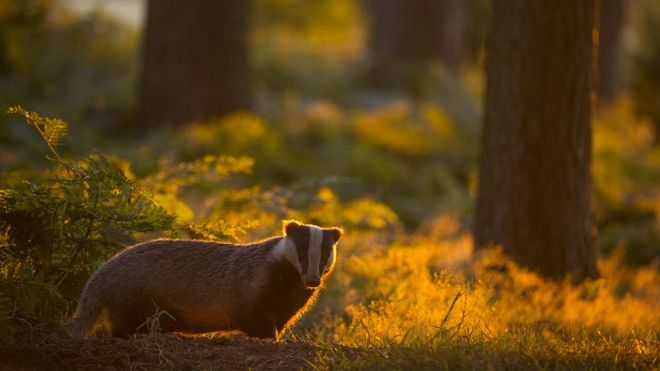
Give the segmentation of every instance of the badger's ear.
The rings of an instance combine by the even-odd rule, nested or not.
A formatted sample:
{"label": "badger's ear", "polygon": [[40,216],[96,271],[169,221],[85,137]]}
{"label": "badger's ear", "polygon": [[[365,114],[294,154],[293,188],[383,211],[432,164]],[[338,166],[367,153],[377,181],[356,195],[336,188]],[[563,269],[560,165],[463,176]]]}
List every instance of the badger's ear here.
{"label": "badger's ear", "polygon": [[332,228],[328,229],[334,241],[334,243],[337,243],[341,238],[343,234],[343,229],[334,227],[336,228]]}
{"label": "badger's ear", "polygon": [[297,233],[295,232],[304,226],[298,222],[294,220],[286,220],[282,222],[284,226],[283,231],[284,235],[293,235]]}

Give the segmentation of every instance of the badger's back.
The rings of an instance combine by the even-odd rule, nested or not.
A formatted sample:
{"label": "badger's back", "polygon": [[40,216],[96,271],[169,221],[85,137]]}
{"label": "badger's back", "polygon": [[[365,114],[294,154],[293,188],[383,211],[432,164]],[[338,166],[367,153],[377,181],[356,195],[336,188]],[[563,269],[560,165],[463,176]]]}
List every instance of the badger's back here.
{"label": "badger's back", "polygon": [[127,249],[110,260],[93,275],[103,275],[105,280],[119,281],[124,285],[139,286],[158,296],[174,296],[199,301],[212,299],[215,294],[225,294],[228,289],[237,286],[237,278],[247,278],[261,275],[268,258],[269,247],[276,243],[277,238],[259,244],[251,245],[234,245],[200,241],[172,240],[158,240],[149,242]]}

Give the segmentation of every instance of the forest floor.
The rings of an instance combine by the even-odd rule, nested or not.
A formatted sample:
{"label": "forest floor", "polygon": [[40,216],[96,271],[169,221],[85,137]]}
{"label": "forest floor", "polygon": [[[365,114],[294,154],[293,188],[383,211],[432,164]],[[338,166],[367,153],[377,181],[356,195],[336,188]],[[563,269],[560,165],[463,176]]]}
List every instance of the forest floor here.
{"label": "forest floor", "polygon": [[638,340],[632,348],[623,343],[606,348],[596,342],[590,345],[586,339],[579,339],[560,353],[550,341],[545,347],[531,342],[531,350],[519,344],[508,347],[492,347],[482,344],[454,344],[435,349],[431,347],[355,348],[322,341],[280,341],[254,339],[239,335],[187,336],[176,334],[155,333],[134,335],[127,339],[104,337],[85,340],[68,338],[62,330],[33,324],[23,320],[13,320],[16,333],[11,345],[0,343],[0,371],[41,370],[264,370],[341,369],[367,370],[378,369],[409,370],[467,369],[513,370],[551,369],[582,370],[591,369],[658,370],[657,337],[648,343]]}
{"label": "forest floor", "polygon": [[[295,370],[312,368],[318,350],[313,344],[302,341],[283,341],[278,343],[271,340],[252,339],[241,335],[206,337],[190,337],[181,335],[156,333],[135,335],[127,339],[106,337],[87,340],[72,339],[66,336],[63,332],[32,325],[27,322],[17,325],[19,331],[16,336],[16,341],[10,345],[0,345],[0,370],[165,370],[211,369],[216,370]],[[339,346],[345,355],[356,352],[356,349]]]}

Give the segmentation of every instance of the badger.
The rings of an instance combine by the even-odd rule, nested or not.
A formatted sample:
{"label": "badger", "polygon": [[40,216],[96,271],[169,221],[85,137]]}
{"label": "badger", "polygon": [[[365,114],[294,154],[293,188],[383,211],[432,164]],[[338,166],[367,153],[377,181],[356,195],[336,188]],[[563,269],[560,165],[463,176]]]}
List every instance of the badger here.
{"label": "badger", "polygon": [[293,221],[284,221],[283,235],[248,244],[235,244],[196,240],[160,239],[142,243],[127,248],[110,259],[95,271],[84,287],[75,314],[63,326],[71,337],[86,338],[92,335],[98,322],[102,319],[109,325],[110,335],[118,337],[126,337],[133,333],[146,332],[148,320],[158,313],[158,330],[196,334],[219,331],[240,331],[251,337],[279,339],[313,303],[325,279],[333,269],[336,261],[336,246],[343,233],[341,228],[325,228]]}

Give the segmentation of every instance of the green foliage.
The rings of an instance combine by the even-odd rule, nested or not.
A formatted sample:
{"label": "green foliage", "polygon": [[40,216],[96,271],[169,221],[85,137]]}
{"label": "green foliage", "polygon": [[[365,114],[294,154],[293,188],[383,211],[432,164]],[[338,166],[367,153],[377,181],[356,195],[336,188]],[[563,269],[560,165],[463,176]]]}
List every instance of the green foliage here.
{"label": "green foliage", "polygon": [[254,220],[249,220],[242,224],[232,224],[222,220],[210,220],[208,219],[200,223],[190,223],[185,226],[185,230],[193,239],[210,240],[227,240],[240,241],[240,237],[246,234],[247,231],[257,226],[258,222]]}
{"label": "green foliage", "polygon": [[18,114],[23,116],[27,124],[35,128],[56,158],[60,159],[59,155],[55,149],[55,146],[59,145],[62,139],[66,134],[68,129],[68,125],[60,119],[54,118],[43,117],[34,112],[25,111],[21,106],[15,106],[8,109],[8,113],[14,114]]}
{"label": "green foliage", "polygon": [[[278,26],[295,30],[301,32],[319,32],[323,31],[346,32],[345,28],[350,27],[360,18],[359,9],[353,1],[347,0],[322,0],[311,2],[300,0],[256,0],[254,9],[258,18],[257,24],[261,27],[269,27]],[[323,17],[319,17],[322,13]]]}
{"label": "green foliage", "polygon": [[370,230],[384,230],[391,229],[397,226],[398,222],[398,216],[388,206],[381,203],[368,197],[362,197],[348,202],[342,203],[330,187],[323,187],[319,189],[318,193],[305,202],[299,204],[289,212],[289,218],[296,219],[306,220],[312,223],[322,225],[340,225],[355,230],[359,229]]}
{"label": "green foliage", "polygon": [[45,320],[58,320],[68,312],[84,281],[94,268],[122,247],[136,242],[135,234],[172,230],[175,218],[153,201],[144,189],[126,176],[123,161],[100,154],[90,155],[78,161],[63,160],[54,147],[64,134],[67,125],[60,120],[43,117],[15,106],[9,112],[23,115],[27,123],[33,127],[48,146],[57,160],[52,168],[32,179],[3,185],[8,188],[0,190],[0,233],[3,237],[0,246],[0,259],[3,263],[2,275],[7,284],[4,288],[24,315]]}
{"label": "green foliage", "polygon": [[25,52],[25,46],[20,44],[22,36],[40,29],[44,23],[52,7],[52,0],[26,0],[20,1],[2,0],[0,3],[0,74],[15,72],[19,71],[24,73],[24,67],[27,62],[28,57]]}
{"label": "green foliage", "polygon": [[[6,107],[20,103],[34,108],[38,111],[83,122],[89,125],[76,125],[72,130],[78,135],[101,125],[107,125],[120,117],[125,117],[131,109],[137,73],[137,33],[124,24],[97,11],[82,16],[74,13],[57,1],[47,0],[0,0],[0,105]],[[4,128],[0,133],[0,142],[8,146],[18,158],[27,158],[33,162],[43,157],[41,153],[33,150],[38,143],[32,142],[33,146],[25,146],[32,138],[26,128],[17,125]],[[86,141],[72,141],[72,149],[87,153]],[[0,123],[6,124],[6,117],[0,117]]]}
{"label": "green foliage", "polygon": [[[182,198],[187,193],[213,194],[221,183],[235,174],[250,174],[253,161],[246,157],[214,156],[210,155],[198,160],[173,164],[163,162],[148,176],[138,179],[130,172],[130,163],[119,158],[98,153],[89,155],[77,160],[67,159],[60,155],[56,147],[66,133],[67,125],[62,120],[45,117],[17,106],[9,109],[9,113],[21,115],[47,145],[53,156],[50,168],[41,172],[6,177],[0,184],[0,243],[0,336],[7,338],[11,335],[8,321],[15,313],[46,322],[59,321],[70,313],[84,283],[93,270],[123,247],[133,244],[145,236],[163,235],[178,236],[184,233],[195,238],[236,240],[258,223],[245,218],[234,217],[238,222],[227,221],[217,212],[207,217],[191,217],[185,220],[185,211],[190,209]],[[226,194],[234,194],[230,189],[225,189]]]}
{"label": "green foliage", "polygon": [[623,248],[627,262],[635,264],[646,264],[660,256],[660,228],[658,223],[660,212],[660,147],[654,144],[653,125],[647,120],[635,117],[632,102],[624,98],[616,105],[600,113],[594,124],[594,163],[592,168],[595,206],[595,221],[599,229],[599,240],[601,251],[608,252]]}
{"label": "green foliage", "polygon": [[330,93],[339,96],[344,92],[347,85],[346,75],[351,73],[351,66],[346,65],[346,61],[356,61],[364,42],[363,18],[359,2],[348,0],[324,0],[314,1],[288,0],[284,1],[270,0],[256,0],[254,8],[253,39],[254,45],[252,57],[257,85],[268,90],[292,93],[302,90],[313,95]]}

